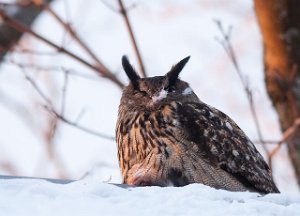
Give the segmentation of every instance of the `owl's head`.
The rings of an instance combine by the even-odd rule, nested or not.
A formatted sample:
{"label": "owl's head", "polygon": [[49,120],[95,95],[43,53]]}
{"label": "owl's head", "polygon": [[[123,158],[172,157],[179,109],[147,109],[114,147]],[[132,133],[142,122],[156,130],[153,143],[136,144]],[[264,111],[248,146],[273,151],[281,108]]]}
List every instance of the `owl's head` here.
{"label": "owl's head", "polygon": [[189,61],[190,56],[186,57],[176,64],[163,76],[158,76],[145,78],[141,78],[137,73],[129,62],[127,57],[123,55],[122,62],[123,68],[127,75],[130,81],[129,85],[124,88],[123,93],[121,100],[121,105],[126,107],[127,110],[136,111],[151,111],[159,109],[162,105],[170,103],[174,101],[183,103],[186,102],[194,102],[199,101],[198,97],[194,93],[192,89],[190,88],[188,83],[183,81],[179,79],[179,75],[185,65]]}

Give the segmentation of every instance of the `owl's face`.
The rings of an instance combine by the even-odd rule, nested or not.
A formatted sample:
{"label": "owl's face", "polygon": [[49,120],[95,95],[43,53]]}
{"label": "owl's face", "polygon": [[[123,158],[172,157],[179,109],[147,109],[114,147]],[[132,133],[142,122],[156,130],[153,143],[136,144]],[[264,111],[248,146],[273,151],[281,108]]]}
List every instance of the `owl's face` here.
{"label": "owl's face", "polygon": [[130,82],[128,86],[123,90],[123,94],[121,100],[121,104],[126,110],[133,111],[153,111],[159,109],[162,105],[170,103],[173,101],[188,102],[194,102],[199,100],[187,83],[179,79],[178,76],[180,72],[188,61],[189,57],[184,59],[174,66],[172,68],[165,76],[159,76],[147,78],[140,78],[134,70],[125,56],[122,60],[124,70],[129,78]]}

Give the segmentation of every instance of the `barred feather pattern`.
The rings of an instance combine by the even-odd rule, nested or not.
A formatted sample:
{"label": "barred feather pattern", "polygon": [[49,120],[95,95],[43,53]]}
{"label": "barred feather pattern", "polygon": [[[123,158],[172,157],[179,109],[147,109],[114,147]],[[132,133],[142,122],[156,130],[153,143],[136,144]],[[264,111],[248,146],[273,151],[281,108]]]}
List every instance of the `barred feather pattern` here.
{"label": "barred feather pattern", "polygon": [[183,186],[192,183],[202,183],[216,188],[220,188],[235,191],[243,191],[247,190],[256,191],[264,193],[273,192],[279,192],[272,180],[270,170],[265,162],[252,143],[236,124],[228,117],[223,113],[203,103],[192,103],[183,105],[179,102],[174,102],[170,104],[165,105],[159,110],[147,113],[141,113],[135,112],[131,114],[120,110],[120,116],[117,127],[118,156],[124,183],[136,185]]}
{"label": "barred feather pattern", "polygon": [[[139,79],[131,83],[123,90],[116,127],[116,134],[119,162],[123,183],[133,185],[182,186],[193,183],[201,183],[215,188],[233,191],[253,191],[261,193],[275,193],[279,192],[272,178],[271,172],[268,166],[253,144],[245,134],[230,117],[217,109],[202,102],[191,89],[187,83],[175,77],[170,72],[165,76],[145,78],[138,78],[133,71],[129,71],[131,79]],[[173,78],[171,85],[168,76]],[[182,70],[182,65],[176,68]]]}

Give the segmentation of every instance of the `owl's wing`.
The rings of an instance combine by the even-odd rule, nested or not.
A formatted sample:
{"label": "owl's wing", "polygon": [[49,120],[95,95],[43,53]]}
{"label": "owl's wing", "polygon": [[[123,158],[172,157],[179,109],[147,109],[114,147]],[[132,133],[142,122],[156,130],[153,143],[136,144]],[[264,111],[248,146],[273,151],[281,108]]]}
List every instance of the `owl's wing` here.
{"label": "owl's wing", "polygon": [[182,135],[190,142],[197,143],[198,147],[197,154],[209,163],[214,161],[214,166],[217,166],[229,173],[242,183],[247,187],[263,193],[275,192],[279,192],[271,177],[271,172],[268,166],[253,144],[241,129],[237,125],[234,121],[225,114],[218,110],[204,103],[197,103],[179,104],[177,112],[180,124],[180,131],[182,131]]}

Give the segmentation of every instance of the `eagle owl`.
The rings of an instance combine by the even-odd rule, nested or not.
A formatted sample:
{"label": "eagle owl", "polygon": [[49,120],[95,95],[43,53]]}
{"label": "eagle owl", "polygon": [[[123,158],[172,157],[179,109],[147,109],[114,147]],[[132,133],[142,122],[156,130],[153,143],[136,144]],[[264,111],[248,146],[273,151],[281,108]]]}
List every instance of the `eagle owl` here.
{"label": "eagle owl", "polygon": [[253,191],[261,193],[274,193],[279,192],[272,179],[270,169],[251,141],[232,119],[217,109],[202,102],[193,91],[187,82],[180,80],[178,76],[190,57],[185,58],[175,65],[171,69],[165,76],[142,78],[138,75],[129,62],[126,56],[122,57],[122,65],[130,81],[129,85],[124,88],[119,108],[116,130],[116,135],[118,150],[118,157],[123,183],[131,185],[146,186],[154,185],[159,186],[182,186],[193,183],[201,183],[219,189],[224,189],[232,191]]}

